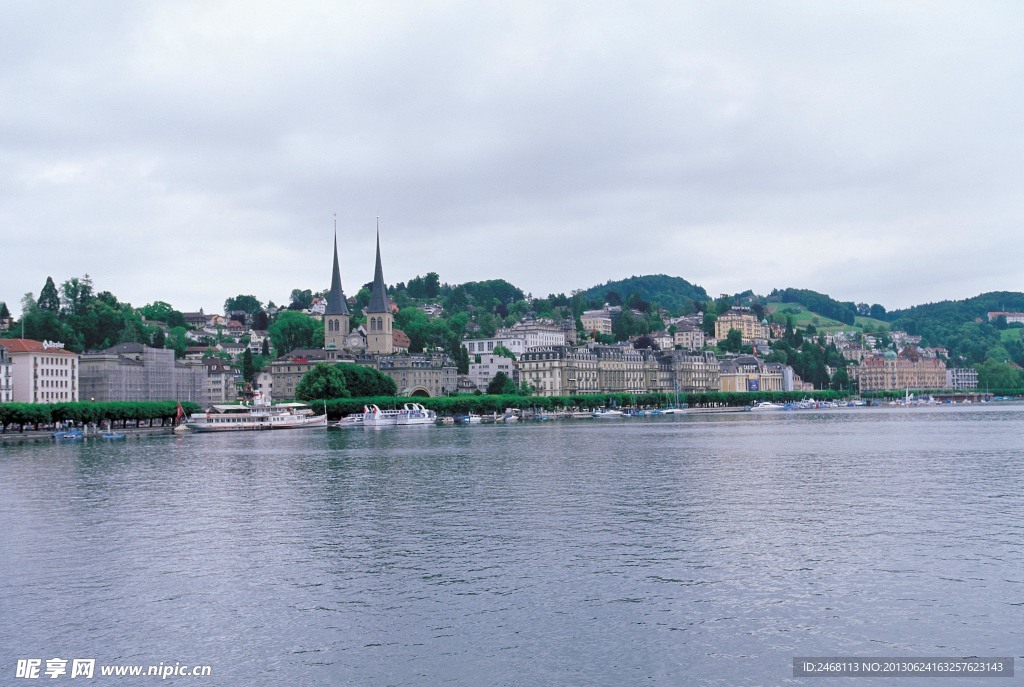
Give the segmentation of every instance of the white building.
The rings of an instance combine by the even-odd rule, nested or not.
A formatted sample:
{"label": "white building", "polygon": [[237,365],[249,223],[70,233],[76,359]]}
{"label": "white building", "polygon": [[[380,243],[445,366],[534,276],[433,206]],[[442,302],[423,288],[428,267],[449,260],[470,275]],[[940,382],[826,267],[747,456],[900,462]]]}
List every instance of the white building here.
{"label": "white building", "polygon": [[11,364],[10,358],[7,349],[0,345],[0,403],[8,403],[13,400],[12,391]]}
{"label": "white building", "polygon": [[514,361],[510,358],[492,355],[480,355],[481,363],[470,363],[468,377],[481,391],[486,390],[488,385],[498,372],[504,372],[510,379],[514,379]]}
{"label": "white building", "polygon": [[494,337],[483,339],[467,339],[463,342],[470,356],[493,353],[494,348],[498,346],[502,346],[518,357],[527,350],[525,338],[515,337]]}
{"label": "white building", "polygon": [[64,349],[64,344],[46,341],[42,342],[26,339],[10,339],[4,341],[11,363],[12,401],[26,403],[53,403],[79,400],[79,355]]}
{"label": "white building", "polygon": [[946,388],[956,390],[972,390],[978,388],[978,373],[976,369],[972,368],[947,368],[946,373]]}

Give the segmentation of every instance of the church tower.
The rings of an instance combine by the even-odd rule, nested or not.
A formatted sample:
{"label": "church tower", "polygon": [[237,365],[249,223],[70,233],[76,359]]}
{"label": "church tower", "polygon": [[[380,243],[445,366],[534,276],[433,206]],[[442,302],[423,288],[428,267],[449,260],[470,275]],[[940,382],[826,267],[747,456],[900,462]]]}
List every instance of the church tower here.
{"label": "church tower", "polygon": [[393,315],[383,276],[380,251],[379,230],[378,226],[377,235],[376,258],[375,272],[370,301],[365,311],[367,319],[366,329],[367,335],[367,353],[374,354],[390,354],[394,353],[393,334]]}
{"label": "church tower", "polygon": [[350,330],[350,315],[345,296],[342,289],[338,256],[337,237],[337,230],[335,225],[333,268],[332,279],[324,316],[324,331],[325,343],[324,348],[329,351],[338,351],[343,349],[345,345],[345,339],[348,335]]}

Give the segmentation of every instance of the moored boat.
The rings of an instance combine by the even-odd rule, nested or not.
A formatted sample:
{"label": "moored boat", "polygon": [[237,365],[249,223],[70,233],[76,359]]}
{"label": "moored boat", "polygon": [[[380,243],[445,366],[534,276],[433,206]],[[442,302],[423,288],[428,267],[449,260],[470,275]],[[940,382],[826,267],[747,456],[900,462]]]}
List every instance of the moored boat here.
{"label": "moored boat", "polygon": [[780,411],[786,409],[785,405],[773,403],[766,401],[762,401],[755,404],[751,407],[751,411]]}
{"label": "moored boat", "polygon": [[322,428],[327,426],[327,414],[317,415],[306,403],[271,403],[269,396],[256,393],[251,404],[216,404],[211,407],[209,412],[191,414],[185,424],[189,429],[198,432],[217,432],[263,430],[313,428]]}

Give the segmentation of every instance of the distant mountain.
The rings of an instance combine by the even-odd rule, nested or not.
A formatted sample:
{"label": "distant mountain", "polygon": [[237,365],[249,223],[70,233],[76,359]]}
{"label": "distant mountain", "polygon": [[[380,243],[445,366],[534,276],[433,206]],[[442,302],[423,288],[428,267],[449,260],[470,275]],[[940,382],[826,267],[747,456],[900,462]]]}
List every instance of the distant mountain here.
{"label": "distant mountain", "polygon": [[692,284],[683,278],[664,275],[631,276],[633,277],[616,281],[609,281],[602,285],[597,285],[582,292],[583,298],[588,301],[604,303],[607,299],[607,293],[615,292],[624,304],[633,293],[648,303],[656,302],[669,310],[679,310],[691,301],[706,301],[711,299],[702,287]]}

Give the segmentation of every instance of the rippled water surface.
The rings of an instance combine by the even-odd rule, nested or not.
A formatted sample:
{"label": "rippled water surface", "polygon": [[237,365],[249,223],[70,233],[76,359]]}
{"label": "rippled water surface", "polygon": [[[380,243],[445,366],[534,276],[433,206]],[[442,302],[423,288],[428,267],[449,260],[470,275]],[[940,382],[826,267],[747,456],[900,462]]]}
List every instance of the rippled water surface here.
{"label": "rippled water surface", "polygon": [[[10,683],[17,658],[94,657],[98,663],[184,663],[212,665],[213,677],[164,680],[165,684],[256,685],[686,685],[829,684],[825,678],[791,678],[793,656],[1016,656],[1018,676],[1024,668],[1024,406],[906,410],[881,409],[551,422],[529,425],[169,436],[80,445],[0,444],[0,684]],[[948,684],[1006,684],[1016,680],[957,679]],[[879,678],[871,685],[907,683]]]}

